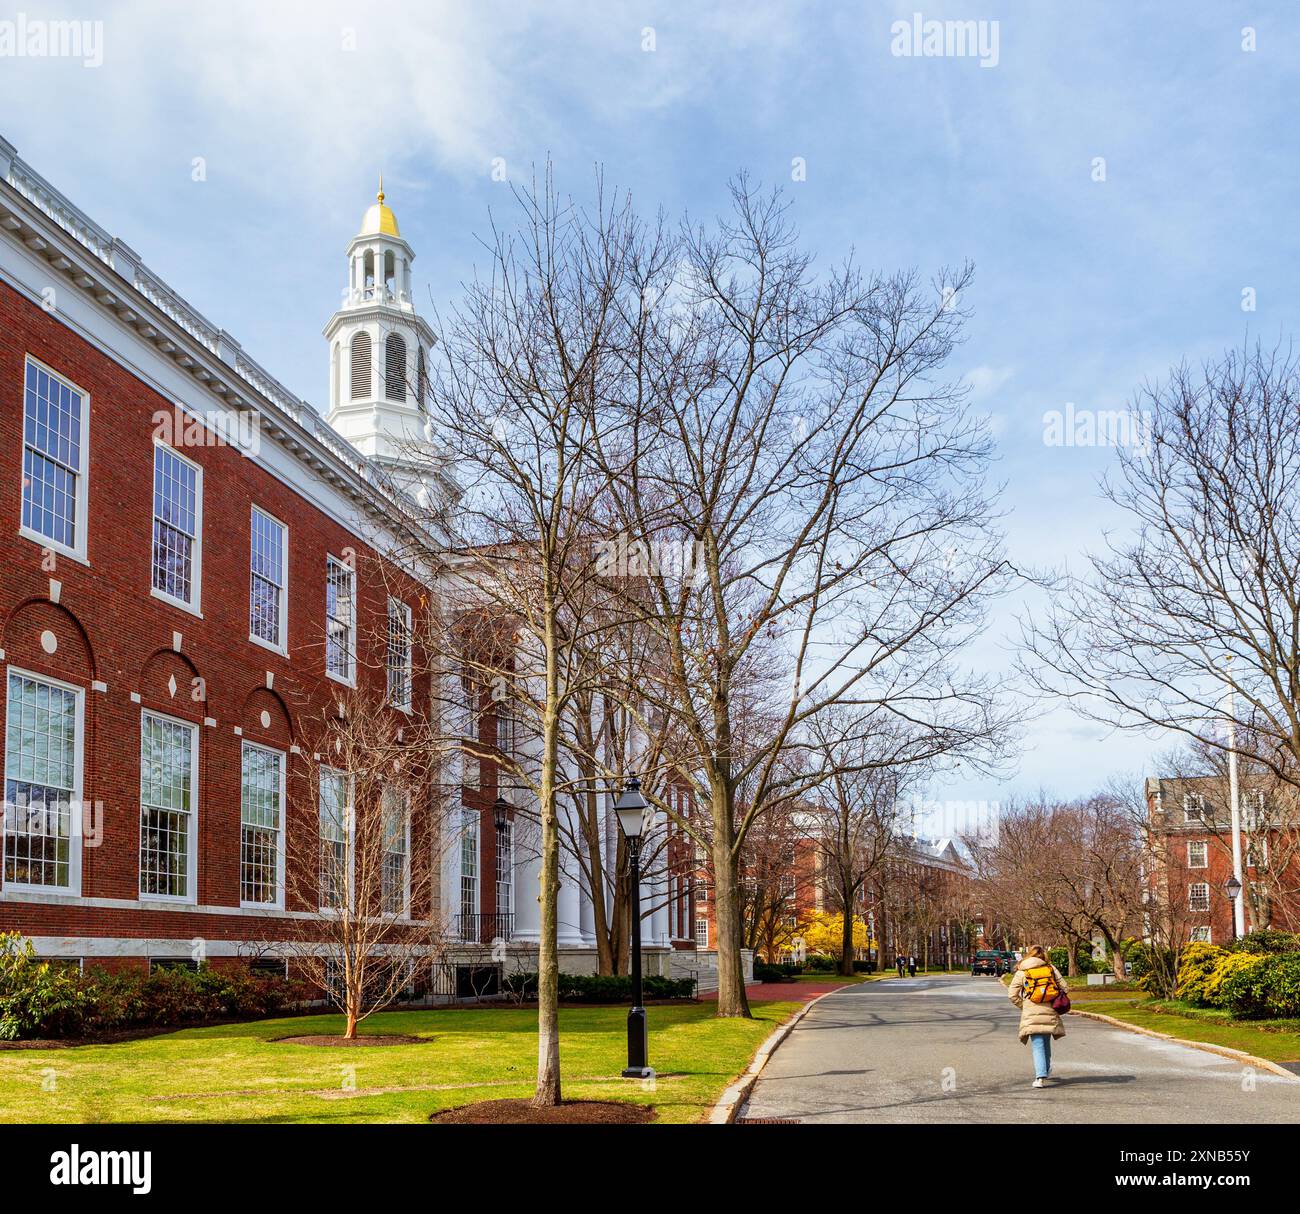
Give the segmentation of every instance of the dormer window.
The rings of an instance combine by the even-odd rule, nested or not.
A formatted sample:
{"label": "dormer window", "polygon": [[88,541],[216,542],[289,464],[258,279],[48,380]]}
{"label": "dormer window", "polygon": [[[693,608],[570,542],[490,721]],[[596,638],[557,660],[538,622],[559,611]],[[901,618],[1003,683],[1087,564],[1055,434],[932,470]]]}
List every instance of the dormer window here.
{"label": "dormer window", "polygon": [[1203,822],[1205,818],[1205,802],[1203,794],[1184,794],[1183,800],[1184,818],[1186,822]]}

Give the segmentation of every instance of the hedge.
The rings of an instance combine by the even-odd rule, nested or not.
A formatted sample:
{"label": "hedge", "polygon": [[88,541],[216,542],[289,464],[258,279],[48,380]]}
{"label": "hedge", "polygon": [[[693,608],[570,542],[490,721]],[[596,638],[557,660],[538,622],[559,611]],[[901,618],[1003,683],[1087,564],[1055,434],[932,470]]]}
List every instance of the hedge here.
{"label": "hedge", "polygon": [[[1250,942],[1259,947],[1234,950],[1203,943],[1192,943],[1183,950],[1178,973],[1177,996],[1195,1005],[1222,1008],[1241,1018],[1300,1018],[1300,951],[1263,948],[1263,944],[1280,942],[1256,939]],[[1286,936],[1290,933],[1266,933],[1273,937]],[[1261,932],[1252,934],[1258,938],[1267,934]]]}
{"label": "hedge", "polygon": [[84,974],[39,960],[30,941],[12,933],[0,933],[0,1039],[94,1036],[125,1029],[169,1026],[221,1019],[240,1019],[272,1015],[303,1002],[307,992],[301,984],[273,976],[255,975],[244,970],[160,969],[148,974],[125,972],[114,974],[96,971]]}
{"label": "hedge", "polygon": [[[632,993],[630,977],[619,975],[573,975],[561,973],[558,977],[559,998],[571,1002],[608,1003],[629,1002]],[[658,999],[689,999],[694,997],[694,981],[690,979],[671,979],[656,975],[648,975],[643,978],[643,997]],[[538,976],[536,972],[517,972],[504,978],[505,991],[520,1001],[537,998]]]}

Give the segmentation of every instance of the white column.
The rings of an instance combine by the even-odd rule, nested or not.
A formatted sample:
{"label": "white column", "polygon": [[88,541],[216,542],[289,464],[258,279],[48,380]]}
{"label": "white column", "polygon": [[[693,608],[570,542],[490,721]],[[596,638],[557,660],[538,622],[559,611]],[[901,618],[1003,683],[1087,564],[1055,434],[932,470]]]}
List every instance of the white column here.
{"label": "white column", "polygon": [[515,816],[514,894],[515,902],[515,927],[514,938],[529,942],[537,942],[540,937],[540,858],[537,835],[538,827],[535,822],[522,816]]}

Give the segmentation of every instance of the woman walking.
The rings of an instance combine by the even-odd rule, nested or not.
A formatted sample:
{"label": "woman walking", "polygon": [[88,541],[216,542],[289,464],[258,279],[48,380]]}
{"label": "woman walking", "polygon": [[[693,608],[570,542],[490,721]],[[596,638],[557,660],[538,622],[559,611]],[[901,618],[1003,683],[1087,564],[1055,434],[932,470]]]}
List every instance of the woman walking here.
{"label": "woman walking", "polygon": [[1035,1074],[1032,1087],[1043,1088],[1051,1072],[1051,1040],[1065,1036],[1061,1013],[1069,1010],[1068,989],[1062,975],[1050,962],[1042,946],[1034,945],[1029,947],[1014,971],[1008,997],[1020,1011],[1019,1040],[1031,1043]]}

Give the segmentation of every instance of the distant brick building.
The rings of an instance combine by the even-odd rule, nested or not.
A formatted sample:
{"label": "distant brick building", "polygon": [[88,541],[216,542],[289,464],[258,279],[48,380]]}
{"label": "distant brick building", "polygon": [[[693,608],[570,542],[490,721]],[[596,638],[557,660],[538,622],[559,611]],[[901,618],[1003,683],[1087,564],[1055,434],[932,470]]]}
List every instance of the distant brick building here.
{"label": "distant brick building", "polygon": [[[1228,783],[1224,777],[1201,777],[1151,778],[1146,781],[1146,800],[1153,841],[1150,879],[1153,890],[1169,910],[1188,939],[1222,944],[1231,940],[1234,933],[1232,905],[1224,886],[1233,874]],[[1263,926],[1295,931],[1300,927],[1300,835],[1294,790],[1278,788],[1277,784],[1245,776],[1240,787],[1241,848],[1245,891],[1246,931]]]}

